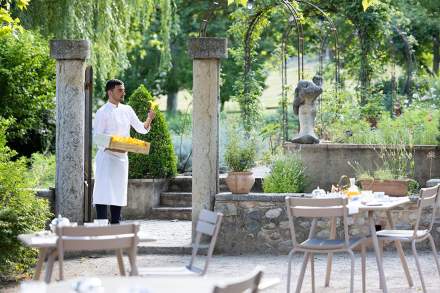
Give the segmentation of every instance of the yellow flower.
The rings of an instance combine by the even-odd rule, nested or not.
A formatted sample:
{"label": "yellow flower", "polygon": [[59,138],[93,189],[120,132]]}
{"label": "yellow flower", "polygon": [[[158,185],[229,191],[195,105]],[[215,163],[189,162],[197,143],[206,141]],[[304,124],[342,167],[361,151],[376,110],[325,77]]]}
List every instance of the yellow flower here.
{"label": "yellow flower", "polygon": [[111,141],[117,143],[121,143],[135,145],[143,147],[147,145],[147,143],[141,140],[129,137],[113,136],[112,135]]}
{"label": "yellow flower", "polygon": [[153,101],[150,103],[150,109],[154,110],[158,110],[159,104],[157,102]]}

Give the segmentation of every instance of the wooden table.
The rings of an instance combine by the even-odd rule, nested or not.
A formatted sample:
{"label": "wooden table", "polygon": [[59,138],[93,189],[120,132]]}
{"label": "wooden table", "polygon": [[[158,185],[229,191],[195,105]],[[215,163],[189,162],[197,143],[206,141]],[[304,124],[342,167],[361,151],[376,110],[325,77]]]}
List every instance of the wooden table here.
{"label": "wooden table", "polygon": [[[196,293],[212,293],[215,286],[223,286],[235,281],[235,278],[213,277],[202,277],[192,276],[178,277],[152,276],[150,277],[99,277],[104,288],[103,292],[117,293],[130,292],[168,293]],[[75,292],[73,288],[81,278],[78,278],[65,281],[50,283],[47,287],[47,293],[51,293],[66,292],[64,293]],[[264,275],[262,281],[260,284],[259,288],[264,289],[269,288],[264,284],[276,285],[280,283],[280,279],[276,278],[265,278]]]}
{"label": "wooden table", "polygon": [[[394,225],[391,214],[391,209],[409,203],[410,201],[408,197],[390,197],[390,201],[381,201],[381,205],[373,206],[366,205],[361,203],[361,200],[351,201],[348,206],[350,215],[354,215],[363,212],[368,212],[368,220],[370,232],[370,235],[374,249],[379,274],[380,286],[384,293],[388,293],[384,272],[381,254],[382,253],[376,233],[374,217],[374,212],[384,212],[386,213],[390,229],[394,229]],[[397,250],[409,285],[411,288],[413,286],[413,282],[409,270],[408,266],[400,241],[394,241]],[[329,286],[332,263],[332,258],[333,254],[329,252],[327,262],[327,268],[325,282],[325,287]],[[299,278],[303,280],[305,271],[309,257],[309,254],[306,253],[303,260]],[[335,239],[336,235],[336,218],[331,218],[331,224],[330,239]],[[301,282],[297,284],[296,293],[301,290]]]}
{"label": "wooden table", "polygon": [[[38,249],[39,253],[38,259],[33,278],[35,280],[39,280],[44,262],[47,256],[48,257],[45,280],[48,284],[50,282],[53,265],[55,261],[56,255],[54,252],[56,249],[57,236],[50,231],[43,231],[39,232],[26,234],[20,234],[18,238],[25,246]],[[157,240],[149,238],[147,233],[138,232],[139,242],[152,242]]]}

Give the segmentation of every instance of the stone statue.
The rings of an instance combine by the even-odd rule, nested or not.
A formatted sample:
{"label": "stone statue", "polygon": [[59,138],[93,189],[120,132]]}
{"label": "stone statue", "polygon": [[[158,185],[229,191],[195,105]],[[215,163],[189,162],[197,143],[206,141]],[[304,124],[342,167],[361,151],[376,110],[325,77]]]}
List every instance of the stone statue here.
{"label": "stone statue", "polygon": [[293,109],[295,114],[298,115],[300,127],[300,131],[292,140],[292,142],[303,144],[312,144],[319,143],[319,139],[314,132],[315,117],[316,115],[315,101],[322,92],[322,83],[323,81],[321,76],[314,76],[313,81],[300,80],[295,90],[295,94],[293,104]]}

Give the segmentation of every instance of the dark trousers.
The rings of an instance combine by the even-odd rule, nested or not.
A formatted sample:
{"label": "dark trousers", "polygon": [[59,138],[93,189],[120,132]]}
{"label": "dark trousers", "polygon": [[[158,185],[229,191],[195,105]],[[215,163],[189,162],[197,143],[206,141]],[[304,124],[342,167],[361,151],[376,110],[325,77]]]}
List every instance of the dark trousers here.
{"label": "dark trousers", "polygon": [[[121,206],[118,206],[110,205],[110,210],[111,218],[110,223],[113,224],[119,224],[121,217]],[[107,210],[108,205],[96,204],[97,219],[108,219],[108,215]]]}

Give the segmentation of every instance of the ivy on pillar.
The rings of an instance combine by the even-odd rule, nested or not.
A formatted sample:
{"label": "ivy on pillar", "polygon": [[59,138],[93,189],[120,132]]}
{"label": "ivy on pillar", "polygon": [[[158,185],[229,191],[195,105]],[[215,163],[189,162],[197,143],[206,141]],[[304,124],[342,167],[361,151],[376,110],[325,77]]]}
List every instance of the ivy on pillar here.
{"label": "ivy on pillar", "polygon": [[90,42],[87,40],[52,40],[50,43],[50,56],[56,59],[56,174],[55,207],[56,213],[66,217],[73,222],[82,222],[84,210],[84,139],[85,95],[84,82],[85,84],[85,61],[90,57]]}
{"label": "ivy on pillar", "polygon": [[193,239],[195,235],[195,227],[199,214],[202,209],[212,210],[214,205],[215,196],[218,192],[219,154],[219,134],[220,86],[220,59],[227,58],[227,39],[223,38],[202,37],[189,39],[189,54],[193,59],[193,84],[192,157],[192,205]]}

